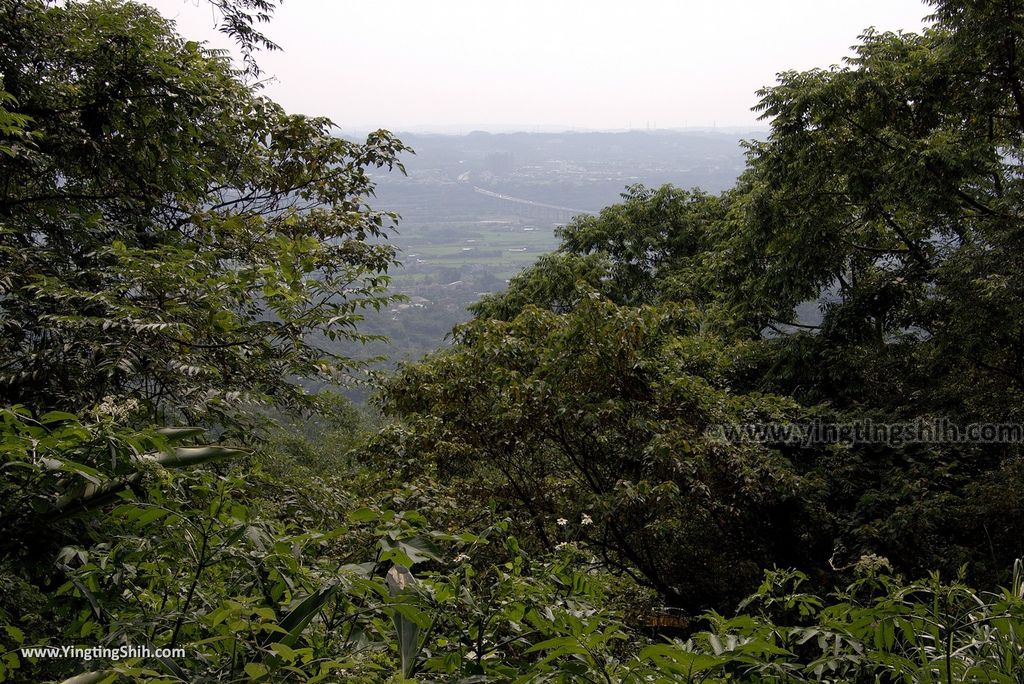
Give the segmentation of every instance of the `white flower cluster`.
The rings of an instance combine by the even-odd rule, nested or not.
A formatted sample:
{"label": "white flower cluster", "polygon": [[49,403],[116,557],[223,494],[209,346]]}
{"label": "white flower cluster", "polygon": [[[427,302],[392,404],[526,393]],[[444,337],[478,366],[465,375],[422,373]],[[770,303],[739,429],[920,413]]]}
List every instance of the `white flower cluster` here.
{"label": "white flower cluster", "polygon": [[104,397],[101,403],[95,408],[98,415],[110,417],[116,419],[123,419],[128,417],[139,409],[139,401],[134,398],[122,398],[108,395]]}

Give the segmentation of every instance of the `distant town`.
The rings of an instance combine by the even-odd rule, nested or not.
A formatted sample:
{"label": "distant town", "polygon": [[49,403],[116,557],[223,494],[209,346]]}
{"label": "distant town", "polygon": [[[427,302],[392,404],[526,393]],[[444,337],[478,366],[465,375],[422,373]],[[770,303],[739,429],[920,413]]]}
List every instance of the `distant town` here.
{"label": "distant town", "polygon": [[442,343],[454,325],[468,318],[466,307],[483,295],[503,289],[509,278],[558,245],[555,229],[579,215],[594,214],[617,201],[629,185],[659,186],[666,183],[718,192],[732,185],[744,164],[743,140],[757,139],[763,132],[665,131],[632,131],[626,132],[469,134],[460,136],[399,133],[399,137],[417,152],[404,158],[406,177],[397,172],[378,175],[374,207],[398,212],[403,217],[393,241],[400,247],[403,266],[392,272],[394,288],[408,298],[385,311],[367,314],[365,331],[390,336],[391,346],[372,345],[360,355],[386,354],[394,360],[415,359]]}

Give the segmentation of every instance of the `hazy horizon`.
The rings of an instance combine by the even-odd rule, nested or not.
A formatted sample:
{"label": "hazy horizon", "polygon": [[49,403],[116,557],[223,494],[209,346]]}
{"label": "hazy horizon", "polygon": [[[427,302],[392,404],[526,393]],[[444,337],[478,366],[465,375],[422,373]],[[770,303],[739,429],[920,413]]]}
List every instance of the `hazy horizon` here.
{"label": "hazy horizon", "polygon": [[[866,0],[858,4],[831,0],[789,0],[773,3],[726,0],[699,3],[664,0],[639,0],[628,8],[606,0],[524,0],[512,6],[453,0],[432,3],[392,0],[364,3],[318,0],[286,0],[263,30],[284,50],[259,53],[268,95],[291,111],[331,117],[344,132],[385,128],[415,132],[534,132],[699,129],[738,131],[764,128],[753,108],[758,88],[774,83],[777,72],[839,64],[864,29],[919,31],[930,8],[919,0]],[[211,7],[196,0],[146,0],[176,22],[181,35],[230,50],[232,42],[217,32]]]}
{"label": "hazy horizon", "polygon": [[[664,128],[638,128],[591,128],[559,124],[540,125],[505,123],[485,124],[459,123],[415,126],[400,126],[390,128],[395,133],[403,132],[420,135],[453,136],[461,136],[479,133],[494,135],[523,134],[540,133],[544,134],[631,133],[702,133],[719,134],[731,137],[741,133],[769,132],[770,127],[764,122],[745,126],[695,126]],[[379,127],[365,127],[345,126],[345,132],[367,132]]]}

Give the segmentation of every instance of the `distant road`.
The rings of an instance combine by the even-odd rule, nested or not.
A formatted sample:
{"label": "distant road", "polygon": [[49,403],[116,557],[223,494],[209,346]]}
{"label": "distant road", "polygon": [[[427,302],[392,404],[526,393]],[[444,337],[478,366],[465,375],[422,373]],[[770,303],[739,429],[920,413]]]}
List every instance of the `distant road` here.
{"label": "distant road", "polygon": [[477,186],[473,186],[474,192],[496,199],[503,201],[531,206],[532,207],[574,215],[584,215],[597,216],[597,213],[578,209],[538,202],[506,195],[481,188]]}

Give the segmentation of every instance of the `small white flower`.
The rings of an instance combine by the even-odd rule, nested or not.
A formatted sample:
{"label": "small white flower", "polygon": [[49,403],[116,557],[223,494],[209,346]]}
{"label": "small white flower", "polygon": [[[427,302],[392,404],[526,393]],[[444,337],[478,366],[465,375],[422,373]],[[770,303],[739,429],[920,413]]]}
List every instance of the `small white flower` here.
{"label": "small white flower", "polygon": [[466,553],[461,553],[454,557],[453,562],[457,563],[461,563],[470,560],[470,558]]}
{"label": "small white flower", "polygon": [[585,526],[589,525],[593,523],[592,517],[588,514],[584,513],[581,518],[581,526]]}
{"label": "small white flower", "polygon": [[559,551],[567,547],[568,543],[569,542],[561,542],[555,545],[555,551]]}
{"label": "small white flower", "polygon": [[568,524],[568,520],[565,518],[557,518],[556,522],[558,526],[564,527]]}

